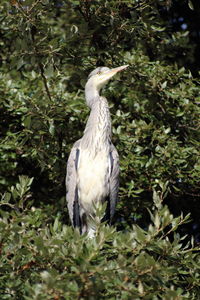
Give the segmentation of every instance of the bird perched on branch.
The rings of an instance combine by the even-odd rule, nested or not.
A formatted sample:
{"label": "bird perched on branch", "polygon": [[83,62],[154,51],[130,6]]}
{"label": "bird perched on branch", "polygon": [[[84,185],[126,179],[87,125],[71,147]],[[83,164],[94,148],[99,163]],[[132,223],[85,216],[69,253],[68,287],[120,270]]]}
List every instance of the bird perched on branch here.
{"label": "bird perched on branch", "polygon": [[110,69],[107,67],[98,67],[89,74],[85,89],[86,102],[91,110],[86,126],[83,137],[74,144],[68,159],[67,166],[66,186],[67,192],[66,197],[67,199],[69,215],[73,226],[78,227],[81,233],[87,232],[89,236],[93,236],[95,231],[94,224],[91,219],[95,218],[95,204],[107,202],[107,208],[103,219],[111,223],[113,217],[118,196],[119,176],[119,163],[117,151],[111,141],[111,121],[108,103],[105,97],[100,96],[100,91],[105,85],[114,75],[128,67],[127,65],[116,68]]}

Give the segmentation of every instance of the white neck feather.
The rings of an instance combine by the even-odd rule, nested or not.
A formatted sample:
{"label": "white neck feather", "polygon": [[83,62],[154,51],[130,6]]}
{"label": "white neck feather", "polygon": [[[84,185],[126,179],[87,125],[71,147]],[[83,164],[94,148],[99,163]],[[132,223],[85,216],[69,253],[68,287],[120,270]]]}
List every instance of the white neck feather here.
{"label": "white neck feather", "polygon": [[98,95],[94,98],[90,98],[90,106],[91,110],[86,126],[84,133],[81,144],[85,147],[83,148],[87,148],[96,152],[103,149],[108,146],[108,149],[111,139],[111,122],[109,109],[107,99]]}
{"label": "white neck feather", "polygon": [[99,91],[92,81],[89,80],[86,84],[85,89],[85,96],[87,105],[91,108],[92,108],[92,105],[95,101],[95,99],[100,97],[99,92]]}

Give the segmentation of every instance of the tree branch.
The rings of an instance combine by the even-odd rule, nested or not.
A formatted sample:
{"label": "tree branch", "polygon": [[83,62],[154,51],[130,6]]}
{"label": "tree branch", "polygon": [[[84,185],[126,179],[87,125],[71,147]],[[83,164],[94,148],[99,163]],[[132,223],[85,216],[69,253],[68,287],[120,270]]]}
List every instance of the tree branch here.
{"label": "tree branch", "polygon": [[44,69],[42,63],[40,62],[38,63],[39,67],[41,76],[42,77],[46,92],[51,102],[52,99],[48,86],[46,77],[44,73]]}

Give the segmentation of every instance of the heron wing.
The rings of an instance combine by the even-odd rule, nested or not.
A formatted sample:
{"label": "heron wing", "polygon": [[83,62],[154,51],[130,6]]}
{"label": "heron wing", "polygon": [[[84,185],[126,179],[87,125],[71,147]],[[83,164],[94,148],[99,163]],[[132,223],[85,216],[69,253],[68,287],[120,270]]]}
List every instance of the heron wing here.
{"label": "heron wing", "polygon": [[115,211],[116,204],[118,200],[119,179],[119,158],[118,153],[116,149],[112,143],[111,147],[110,156],[111,167],[110,184],[110,220],[111,222]]}
{"label": "heron wing", "polygon": [[77,177],[77,169],[79,160],[80,152],[79,146],[80,142],[80,140],[73,145],[73,146],[68,159],[67,166],[66,185],[66,189],[67,191],[66,196],[67,202],[70,219],[74,227],[81,227],[80,220],[79,204],[78,199]]}

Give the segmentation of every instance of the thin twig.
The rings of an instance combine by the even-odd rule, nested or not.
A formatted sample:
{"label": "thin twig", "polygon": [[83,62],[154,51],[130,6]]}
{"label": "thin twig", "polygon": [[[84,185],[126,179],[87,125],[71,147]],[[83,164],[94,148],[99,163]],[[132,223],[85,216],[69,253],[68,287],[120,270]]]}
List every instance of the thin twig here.
{"label": "thin twig", "polygon": [[42,77],[46,92],[50,100],[51,102],[52,100],[52,99],[48,86],[46,77],[44,73],[44,69],[42,64],[40,61],[39,64],[40,72]]}
{"label": "thin twig", "polygon": [[33,4],[28,11],[28,13],[32,13],[31,12],[36,5],[40,2],[42,1],[40,0],[38,0],[34,3]]}

